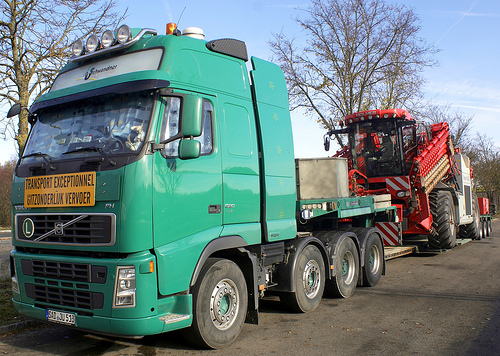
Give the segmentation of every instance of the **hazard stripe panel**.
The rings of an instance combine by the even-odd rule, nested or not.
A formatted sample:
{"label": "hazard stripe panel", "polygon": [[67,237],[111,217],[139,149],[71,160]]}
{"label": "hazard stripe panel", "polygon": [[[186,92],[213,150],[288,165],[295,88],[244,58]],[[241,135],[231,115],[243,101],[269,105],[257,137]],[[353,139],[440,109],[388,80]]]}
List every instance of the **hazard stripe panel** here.
{"label": "hazard stripe panel", "polygon": [[380,230],[383,240],[385,246],[398,246],[402,244],[401,231],[400,227],[401,223],[392,222],[390,223],[376,223],[376,227]]}
{"label": "hazard stripe panel", "polygon": [[390,194],[396,195],[397,192],[402,190],[406,191],[410,190],[410,185],[409,178],[405,176],[401,177],[394,177],[386,178],[386,184],[388,191],[392,193]]}

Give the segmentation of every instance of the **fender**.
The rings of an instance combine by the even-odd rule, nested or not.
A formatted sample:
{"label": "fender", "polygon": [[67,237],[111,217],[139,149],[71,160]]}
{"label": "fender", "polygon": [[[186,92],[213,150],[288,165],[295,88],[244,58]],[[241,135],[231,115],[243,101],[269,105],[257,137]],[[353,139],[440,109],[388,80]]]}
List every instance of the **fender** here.
{"label": "fender", "polygon": [[208,243],[202,252],[199,258],[191,279],[190,287],[193,287],[196,283],[201,270],[207,259],[216,252],[223,250],[231,249],[236,248],[247,246],[246,241],[240,236],[223,236],[215,239]]}
{"label": "fender", "polygon": [[[315,237],[310,236],[303,238],[298,238],[291,240],[285,242],[285,251],[289,251],[289,253],[285,259],[285,263],[281,263],[277,265],[273,277],[274,282],[277,282],[277,286],[272,287],[270,290],[284,292],[296,292],[296,284],[293,276],[298,257],[305,247],[311,244],[315,245],[320,251],[326,266],[327,266],[328,256],[325,247],[321,241]],[[329,279],[330,268],[325,268],[326,275]]]}
{"label": "fender", "polygon": [[[241,236],[234,235],[232,236],[226,236],[217,238],[208,243],[199,258],[191,278],[190,287],[193,287],[197,281],[201,270],[207,259],[215,254],[224,257],[224,255],[218,252],[232,249],[237,251],[236,253],[232,252],[228,254],[227,258],[233,260],[241,269],[245,277],[247,285],[249,298],[248,299],[248,305],[247,316],[245,322],[253,324],[258,324],[258,289],[257,274],[258,266],[257,257],[244,247],[248,245]],[[241,258],[235,258],[235,254]]]}

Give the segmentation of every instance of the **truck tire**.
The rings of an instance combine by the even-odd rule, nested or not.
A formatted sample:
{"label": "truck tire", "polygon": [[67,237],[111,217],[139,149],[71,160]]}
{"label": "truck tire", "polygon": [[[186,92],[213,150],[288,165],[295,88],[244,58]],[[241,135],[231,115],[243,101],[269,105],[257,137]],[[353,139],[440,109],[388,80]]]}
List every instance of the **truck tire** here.
{"label": "truck tire", "polygon": [[336,260],[334,262],[334,275],[331,279],[326,281],[326,293],[331,296],[345,298],[350,297],[354,292],[357,284],[359,273],[359,256],[357,248],[353,240],[349,238],[346,238],[340,242],[337,254],[335,256]]}
{"label": "truck tire", "polygon": [[379,282],[381,278],[383,270],[384,256],[382,245],[381,241],[377,234],[373,233],[367,238],[365,249],[364,259],[363,276],[363,286],[371,287],[376,286]]}
{"label": "truck tire", "polygon": [[430,208],[433,219],[432,226],[435,232],[429,235],[428,238],[429,245],[434,248],[443,249],[450,249],[454,247],[456,243],[456,239],[457,231],[455,223],[454,208],[453,200],[450,192],[439,190],[437,191],[432,191],[429,195]]}
{"label": "truck tire", "polygon": [[487,227],[487,236],[489,237],[492,231],[492,223],[490,218],[489,217],[486,221]]}
{"label": "truck tire", "polygon": [[295,312],[308,312],[316,309],[319,305],[322,298],[325,286],[325,272],[324,261],[321,253],[317,247],[313,245],[308,245],[303,249],[298,257],[293,274],[295,280],[296,292],[285,292],[280,294],[280,300],[287,308]]}
{"label": "truck tire", "polygon": [[462,238],[477,240],[481,239],[480,226],[480,221],[479,208],[476,194],[472,194],[472,212],[474,219],[472,223],[466,225],[462,225],[459,230],[459,236]]}
{"label": "truck tire", "polygon": [[193,290],[193,321],[191,327],[181,331],[188,342],[202,347],[215,349],[227,346],[237,338],[245,321],[248,303],[248,293],[244,275],[236,264],[230,260],[215,258],[208,258],[201,271]]}

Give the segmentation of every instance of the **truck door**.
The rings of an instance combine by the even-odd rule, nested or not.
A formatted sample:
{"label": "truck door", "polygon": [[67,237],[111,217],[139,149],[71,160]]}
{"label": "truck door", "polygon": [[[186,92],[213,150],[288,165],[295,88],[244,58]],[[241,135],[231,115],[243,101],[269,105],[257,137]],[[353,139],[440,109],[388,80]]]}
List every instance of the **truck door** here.
{"label": "truck door", "polygon": [[[203,101],[202,135],[195,138],[202,144],[199,158],[181,160],[178,156],[179,139],[167,144],[165,148],[153,154],[153,230],[155,251],[157,256],[160,293],[165,295],[187,289],[192,271],[203,248],[209,241],[219,236],[222,229],[222,182],[220,153],[215,148],[216,129],[213,116],[214,98],[206,97]],[[182,107],[185,99],[181,96],[166,96],[161,98],[163,108],[160,113],[158,143],[176,135],[180,131]]]}

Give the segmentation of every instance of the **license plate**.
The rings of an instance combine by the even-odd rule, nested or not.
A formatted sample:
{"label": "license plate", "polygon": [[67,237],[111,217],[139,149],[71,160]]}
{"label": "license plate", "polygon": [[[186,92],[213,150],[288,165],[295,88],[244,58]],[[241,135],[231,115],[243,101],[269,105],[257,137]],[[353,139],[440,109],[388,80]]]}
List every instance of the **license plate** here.
{"label": "license plate", "polygon": [[46,312],[46,320],[54,322],[69,325],[75,325],[75,321],[76,319],[75,314],[56,311],[47,309]]}

